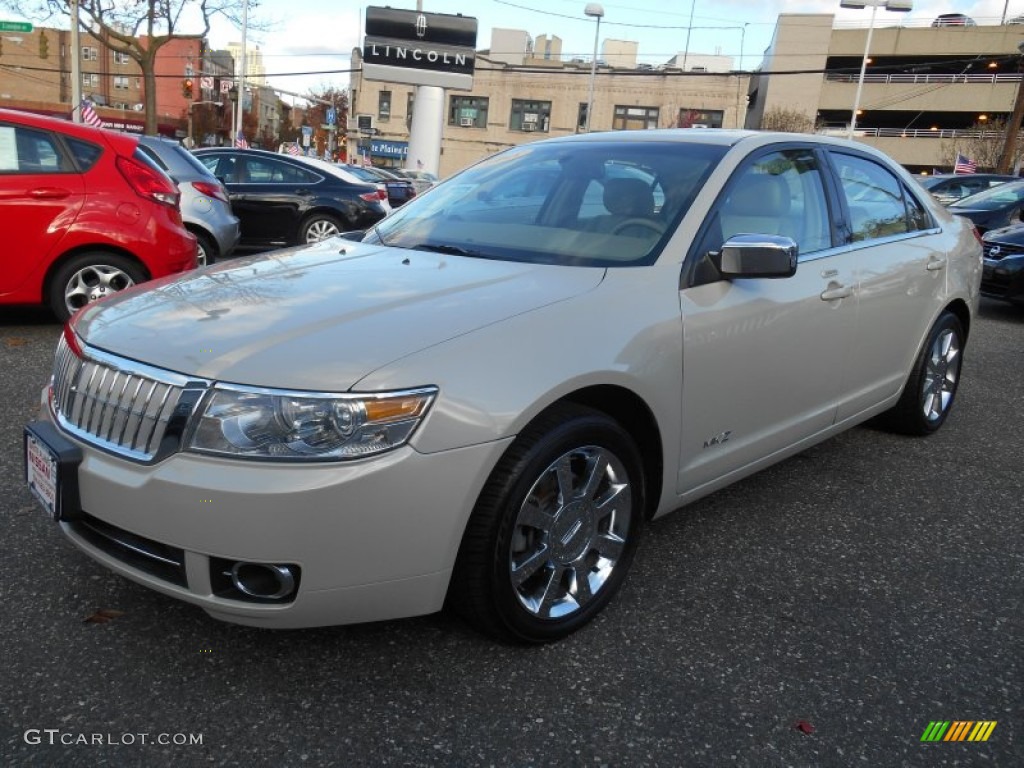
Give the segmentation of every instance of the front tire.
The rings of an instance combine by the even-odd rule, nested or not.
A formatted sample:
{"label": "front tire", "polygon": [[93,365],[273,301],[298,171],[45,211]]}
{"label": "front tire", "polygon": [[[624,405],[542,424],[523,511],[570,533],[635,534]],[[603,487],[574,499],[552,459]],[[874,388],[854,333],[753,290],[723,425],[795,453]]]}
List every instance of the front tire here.
{"label": "front tire", "polygon": [[53,274],[48,293],[48,304],[60,322],[66,322],[73,313],[88,304],[148,279],[141,266],[126,256],[98,251],[90,251],[72,257]]}
{"label": "front tire", "polygon": [[933,326],[917,358],[900,399],[894,407],[879,418],[883,427],[895,432],[917,436],[928,435],[938,430],[945,421],[953,405],[960,377],[965,338],[962,326],[958,318],[950,312],[944,312]]}
{"label": "front tire", "polygon": [[629,434],[602,412],[566,403],[547,410],[522,432],[494,469],[467,524],[453,576],[448,604],[479,630],[505,640],[534,644],[562,639],[592,620],[610,601],[623,582],[633,558],[642,525],[645,498],[644,477],[638,449]]}

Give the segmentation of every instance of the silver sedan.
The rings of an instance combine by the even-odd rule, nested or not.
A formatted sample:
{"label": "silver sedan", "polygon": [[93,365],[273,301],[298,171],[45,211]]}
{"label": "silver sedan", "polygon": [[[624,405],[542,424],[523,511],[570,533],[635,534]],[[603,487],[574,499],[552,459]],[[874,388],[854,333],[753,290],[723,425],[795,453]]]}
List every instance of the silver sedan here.
{"label": "silver sedan", "polygon": [[387,619],[451,608],[494,637],[532,643],[558,640],[588,623],[620,590],[647,522],[871,418],[902,433],[925,436],[940,428],[951,412],[979,294],[982,246],[970,222],[947,213],[900,167],[870,147],[823,137],[743,132],[676,130],[588,134],[516,146],[454,176],[361,234],[230,262],[143,290],[126,292],[79,312],[64,333],[41,418],[26,429],[28,483],[69,540],[108,568],[228,621],[267,627],[299,627]]}

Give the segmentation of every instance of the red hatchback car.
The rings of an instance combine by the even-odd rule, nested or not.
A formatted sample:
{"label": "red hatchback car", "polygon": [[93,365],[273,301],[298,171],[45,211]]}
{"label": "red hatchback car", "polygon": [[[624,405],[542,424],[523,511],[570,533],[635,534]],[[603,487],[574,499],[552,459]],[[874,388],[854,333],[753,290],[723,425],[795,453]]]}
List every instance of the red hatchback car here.
{"label": "red hatchback car", "polygon": [[179,192],[174,182],[137,150],[137,137],[27,113],[0,109],[0,224],[6,240],[0,272],[0,304],[46,304],[63,321],[85,304],[143,281],[182,272],[196,266],[196,239],[183,226],[179,205]]}

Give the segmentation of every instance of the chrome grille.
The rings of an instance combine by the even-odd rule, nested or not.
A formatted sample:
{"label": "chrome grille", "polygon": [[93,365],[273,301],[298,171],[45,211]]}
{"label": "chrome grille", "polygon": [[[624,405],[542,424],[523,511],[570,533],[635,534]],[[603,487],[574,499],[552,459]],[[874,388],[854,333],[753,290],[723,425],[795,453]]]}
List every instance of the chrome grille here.
{"label": "chrome grille", "polygon": [[137,461],[152,461],[178,449],[182,432],[208,383],[190,380],[183,376],[90,350],[84,350],[80,359],[62,336],[58,345],[54,365],[53,398],[56,417],[61,426],[85,441]]}
{"label": "chrome grille", "polygon": [[1024,246],[1012,243],[994,242],[985,241],[984,246],[984,257],[993,260],[999,260],[1008,256],[1015,256],[1024,253]]}

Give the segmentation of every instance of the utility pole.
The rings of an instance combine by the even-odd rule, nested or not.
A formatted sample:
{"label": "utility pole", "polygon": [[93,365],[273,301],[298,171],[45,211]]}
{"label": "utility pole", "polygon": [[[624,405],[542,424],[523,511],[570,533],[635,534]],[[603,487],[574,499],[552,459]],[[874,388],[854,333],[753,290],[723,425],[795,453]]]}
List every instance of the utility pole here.
{"label": "utility pole", "polygon": [[[1012,114],[1006,126],[1003,149],[996,172],[1002,174],[1006,174],[1010,172],[1014,164],[1018,136],[1024,116],[1024,76],[1021,72],[1021,62],[1018,62],[1018,73],[1022,78],[1019,83]],[[1018,48],[1024,57],[1024,42],[1018,44]]]}
{"label": "utility pole", "polygon": [[82,95],[81,59],[78,0],[70,0],[70,25],[71,83],[72,121],[76,123],[82,123],[81,109]]}

